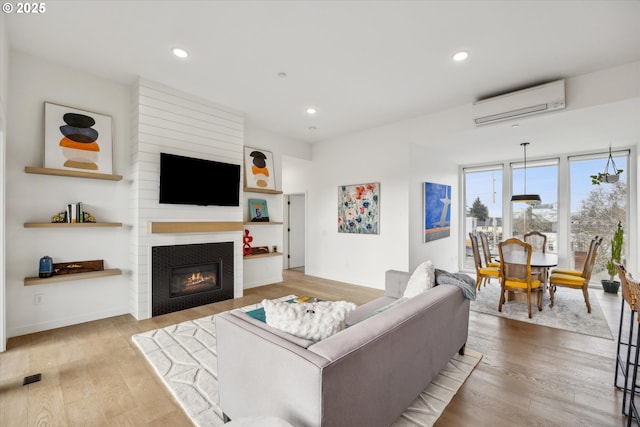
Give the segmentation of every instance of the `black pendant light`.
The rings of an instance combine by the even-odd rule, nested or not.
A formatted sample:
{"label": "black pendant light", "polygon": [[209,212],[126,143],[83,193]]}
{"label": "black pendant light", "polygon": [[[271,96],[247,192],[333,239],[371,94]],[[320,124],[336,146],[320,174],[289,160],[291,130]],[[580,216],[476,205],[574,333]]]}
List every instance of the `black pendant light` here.
{"label": "black pendant light", "polygon": [[523,146],[524,152],[524,190],[523,194],[513,194],[511,198],[511,202],[522,202],[532,204],[536,204],[541,202],[541,198],[539,194],[527,194],[526,187],[526,148],[529,142],[524,142],[519,145]]}

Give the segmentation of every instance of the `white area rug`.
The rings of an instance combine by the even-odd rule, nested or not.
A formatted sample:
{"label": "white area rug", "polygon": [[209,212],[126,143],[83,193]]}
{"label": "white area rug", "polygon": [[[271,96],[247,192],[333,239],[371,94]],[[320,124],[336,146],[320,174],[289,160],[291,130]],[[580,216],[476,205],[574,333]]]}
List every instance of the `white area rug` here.
{"label": "white area rug", "polygon": [[474,311],[540,325],[608,339],[614,339],[611,331],[597,299],[591,290],[588,294],[591,306],[591,314],[587,312],[582,292],[571,289],[558,288],[554,297],[554,308],[549,308],[550,300],[549,293],[545,292],[543,299],[543,310],[539,312],[536,304],[532,303],[532,319],[528,318],[527,302],[514,301],[503,304],[502,312],[498,312],[498,307],[500,295],[500,285],[494,281],[476,293],[476,301],[471,301],[471,310]]}
{"label": "white area rug", "polygon": [[[132,338],[172,394],[197,427],[223,426],[222,414],[218,404],[216,337],[215,330],[215,315],[202,318],[135,335]],[[480,353],[467,349],[464,356],[456,354],[445,368],[405,411],[392,426],[399,427],[419,426],[424,427],[432,426],[469,375],[477,365],[482,357]],[[261,306],[257,304],[242,309],[248,311]],[[292,295],[279,299],[284,300],[296,297]]]}

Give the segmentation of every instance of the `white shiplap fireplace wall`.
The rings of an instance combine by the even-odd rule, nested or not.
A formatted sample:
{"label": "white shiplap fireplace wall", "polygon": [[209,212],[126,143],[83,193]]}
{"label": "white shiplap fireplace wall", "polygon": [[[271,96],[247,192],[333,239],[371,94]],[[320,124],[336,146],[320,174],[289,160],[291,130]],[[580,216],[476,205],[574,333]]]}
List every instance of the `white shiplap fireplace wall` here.
{"label": "white shiplap fireplace wall", "polygon": [[[131,296],[131,313],[138,319],[151,318],[151,247],[167,245],[234,241],[234,297],[242,296],[243,283],[242,252],[242,232],[172,233],[151,234],[150,222],[193,222],[232,221],[243,222],[241,207],[196,206],[159,204],[159,161],[161,152],[243,165],[244,119],[242,114],[151,81],[140,79],[134,97],[134,109],[132,153],[132,189],[133,229],[132,259],[133,272]],[[201,182],[193,185],[216,186],[216,182]]]}

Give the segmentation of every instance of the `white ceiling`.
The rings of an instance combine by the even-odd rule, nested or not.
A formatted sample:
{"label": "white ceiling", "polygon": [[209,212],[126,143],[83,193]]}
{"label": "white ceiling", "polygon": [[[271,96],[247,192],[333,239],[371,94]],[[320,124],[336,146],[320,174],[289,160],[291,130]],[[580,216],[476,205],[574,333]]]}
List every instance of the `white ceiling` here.
{"label": "white ceiling", "polygon": [[[248,122],[300,141],[315,142],[343,134],[470,103],[479,98],[551,80],[578,75],[640,60],[640,1],[207,1],[47,1],[44,15],[6,14],[11,47],[124,83],[133,83],[139,75],[244,112]],[[192,53],[188,60],[178,60],[171,55],[170,46],[182,46]],[[470,50],[471,56],[465,63],[454,63],[449,57],[460,48]],[[314,106],[319,111],[313,118],[304,113],[307,106]]]}

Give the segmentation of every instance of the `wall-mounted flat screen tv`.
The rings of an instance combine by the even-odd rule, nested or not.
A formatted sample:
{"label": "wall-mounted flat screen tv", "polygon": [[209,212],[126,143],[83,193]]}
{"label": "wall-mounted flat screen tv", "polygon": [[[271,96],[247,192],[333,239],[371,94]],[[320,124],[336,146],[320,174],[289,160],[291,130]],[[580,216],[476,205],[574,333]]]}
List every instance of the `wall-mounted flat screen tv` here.
{"label": "wall-mounted flat screen tv", "polygon": [[170,204],[232,206],[239,206],[240,169],[240,165],[163,153],[160,153],[160,182],[159,203]]}

